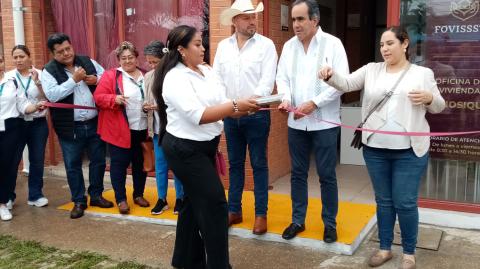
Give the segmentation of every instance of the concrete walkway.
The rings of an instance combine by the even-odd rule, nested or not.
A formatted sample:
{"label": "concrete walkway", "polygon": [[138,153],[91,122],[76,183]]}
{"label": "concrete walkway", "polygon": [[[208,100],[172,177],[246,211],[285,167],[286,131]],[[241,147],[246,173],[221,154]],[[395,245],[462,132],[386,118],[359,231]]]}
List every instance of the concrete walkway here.
{"label": "concrete walkway", "polygon": [[[175,237],[175,227],[113,219],[88,216],[75,220],[69,219],[69,213],[55,208],[69,201],[70,194],[65,178],[55,177],[46,178],[44,191],[51,204],[45,208],[36,208],[26,205],[26,180],[25,176],[19,176],[17,187],[17,200],[13,211],[14,219],[10,222],[0,222],[0,234],[7,234],[23,240],[33,240],[38,241],[45,245],[57,247],[61,249],[82,250],[91,251],[106,255],[116,260],[132,260],[140,263],[159,268],[170,268],[170,261],[172,254]],[[279,243],[274,243],[231,236],[230,241],[231,262],[234,268],[263,268],[267,269],[296,268],[366,268],[365,262],[378,243],[371,241],[367,238],[356,253],[352,256],[342,256],[302,247],[296,247]],[[423,250],[419,249],[417,253],[417,268],[480,268],[480,232],[438,227],[434,228],[444,230],[444,236],[438,251]],[[400,247],[394,247],[395,259],[381,268],[397,268],[401,251]]]}

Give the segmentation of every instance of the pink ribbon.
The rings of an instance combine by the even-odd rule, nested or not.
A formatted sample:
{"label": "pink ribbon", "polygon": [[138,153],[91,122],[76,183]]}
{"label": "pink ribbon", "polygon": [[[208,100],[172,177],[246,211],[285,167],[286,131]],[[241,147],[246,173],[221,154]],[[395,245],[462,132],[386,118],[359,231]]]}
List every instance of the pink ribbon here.
{"label": "pink ribbon", "polygon": [[[320,122],[323,122],[337,126],[349,129],[369,132],[376,133],[392,135],[411,136],[454,136],[474,134],[480,134],[480,131],[476,131],[454,132],[406,132],[388,131],[376,130],[365,128],[360,128],[352,126],[334,122],[329,121],[315,118],[314,116],[303,113],[299,111],[293,107],[288,107],[286,110],[289,112],[307,117],[311,117]],[[259,110],[278,110],[278,108],[262,108]]]}

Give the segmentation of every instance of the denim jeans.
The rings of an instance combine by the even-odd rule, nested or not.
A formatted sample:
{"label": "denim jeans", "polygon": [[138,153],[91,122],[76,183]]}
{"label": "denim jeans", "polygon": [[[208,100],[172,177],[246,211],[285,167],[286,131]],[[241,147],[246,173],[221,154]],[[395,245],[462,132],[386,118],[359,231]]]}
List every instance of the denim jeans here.
{"label": "denim jeans", "polygon": [[37,118],[32,121],[26,121],[26,139],[25,144],[21,146],[22,152],[26,144],[28,148],[28,156],[30,164],[29,168],[28,185],[28,201],[34,201],[44,196],[42,192],[44,171],[45,149],[49,132],[47,121],[45,117]]}
{"label": "denim jeans", "polygon": [[338,211],[338,191],[336,175],[337,147],[337,143],[339,131],[339,127],[316,131],[307,131],[290,128],[288,128],[288,141],[292,167],[291,178],[292,218],[292,222],[298,224],[304,224],[305,220],[308,203],[308,172],[310,164],[310,155],[313,148],[317,172],[320,182],[322,205],[322,219],[325,226],[336,228],[336,218]]}
{"label": "denim jeans", "polygon": [[270,127],[270,111],[261,111],[251,115],[238,118],[226,118],[224,121],[224,129],[226,138],[229,164],[229,190],[228,194],[229,212],[238,213],[242,212],[242,197],[245,179],[245,164],[247,145],[249,150],[250,162],[253,170],[255,205],[255,212],[256,216],[266,216],[267,212],[268,196],[268,187],[269,179],[268,172],[267,149],[268,138]]}
{"label": "denim jeans", "polygon": [[147,173],[143,171],[143,162],[144,162],[141,144],[147,138],[147,130],[130,130],[131,138],[131,144],[130,148],[122,148],[109,143],[111,170],[110,168],[111,182],[115,193],[115,197],[117,204],[127,200],[125,183],[126,184],[127,169],[131,162],[133,185],[133,198],[143,197],[146,181]]}
{"label": "denim jeans", "polygon": [[85,186],[82,168],[82,155],[86,149],[89,160],[89,182],[88,193],[92,199],[99,199],[104,189],[103,182],[106,164],[105,160],[106,150],[106,144],[100,138],[97,133],[97,124],[96,119],[85,122],[75,122],[74,132],[75,136],[73,139],[59,137],[60,147],[61,145],[66,170],[67,174],[67,178],[71,193],[73,203],[87,204],[87,200],[85,193]]}
{"label": "denim jeans", "polygon": [[[157,188],[158,199],[166,199],[168,186],[168,165],[166,160],[164,154],[162,147],[161,147],[158,142],[159,137],[156,133],[153,138],[154,143],[155,163],[155,169]],[[183,191],[183,187],[181,183],[174,174],[174,183],[176,195],[176,199],[183,199],[184,194]]]}
{"label": "denim jeans", "polygon": [[390,250],[393,239],[393,235],[395,222],[397,215],[401,231],[403,251],[406,254],[414,254],[417,241],[419,219],[417,202],[420,182],[428,163],[428,153],[421,157],[417,157],[412,149],[400,150],[396,150],[373,148],[365,146],[363,150],[363,154],[372,183],[374,189],[377,206],[378,234],[380,241],[380,249],[386,250]]}

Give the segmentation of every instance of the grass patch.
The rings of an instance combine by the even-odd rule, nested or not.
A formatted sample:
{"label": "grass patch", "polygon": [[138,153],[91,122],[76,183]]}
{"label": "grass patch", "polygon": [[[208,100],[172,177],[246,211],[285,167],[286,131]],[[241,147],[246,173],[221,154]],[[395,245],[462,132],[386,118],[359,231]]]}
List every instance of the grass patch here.
{"label": "grass patch", "polygon": [[87,269],[91,268],[100,269],[104,268],[115,269],[146,269],[150,267],[130,261],[126,262],[117,262],[110,259],[109,257],[95,253],[82,251],[82,252],[62,250],[56,248],[44,246],[37,242],[33,241],[23,241],[7,235],[0,235],[0,269],[16,269],[20,268],[25,269],[56,268]]}

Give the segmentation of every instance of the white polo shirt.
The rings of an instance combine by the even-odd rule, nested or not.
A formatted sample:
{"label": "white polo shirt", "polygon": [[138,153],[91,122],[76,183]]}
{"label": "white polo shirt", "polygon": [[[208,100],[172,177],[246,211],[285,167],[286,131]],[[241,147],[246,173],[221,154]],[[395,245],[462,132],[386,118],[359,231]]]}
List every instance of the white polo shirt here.
{"label": "white polo shirt", "polygon": [[187,67],[182,63],[178,63],[175,67],[166,74],[163,85],[163,97],[167,106],[166,110],[168,123],[165,130],[174,136],[181,138],[198,141],[209,141],[221,134],[223,127],[223,122],[219,121],[212,123],[204,124],[200,124],[201,118],[206,108],[228,102],[228,100],[225,95],[225,90],[212,69],[206,66],[200,65],[198,67],[204,75],[199,74]]}

